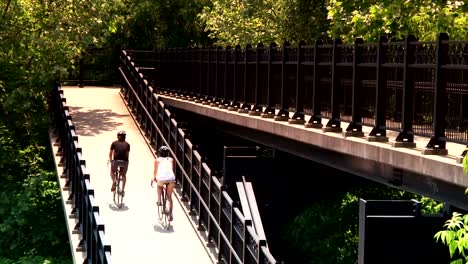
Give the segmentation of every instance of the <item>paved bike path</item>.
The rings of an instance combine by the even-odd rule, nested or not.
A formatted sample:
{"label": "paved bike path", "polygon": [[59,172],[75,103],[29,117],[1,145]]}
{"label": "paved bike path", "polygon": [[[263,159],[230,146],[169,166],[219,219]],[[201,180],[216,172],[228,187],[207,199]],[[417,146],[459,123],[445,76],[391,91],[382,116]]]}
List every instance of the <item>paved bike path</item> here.
{"label": "paved bike path", "polygon": [[[119,88],[103,87],[63,87],[74,125],[78,134],[78,139],[86,164],[87,171],[90,175],[91,186],[95,191],[95,196],[105,228],[106,239],[111,245],[112,264],[126,263],[183,263],[206,264],[213,263],[212,256],[208,252],[188,219],[185,209],[175,199],[173,212],[174,220],[169,230],[163,229],[157,220],[156,195],[156,188],[151,188],[150,181],[153,171],[154,157],[119,94]],[[116,139],[116,133],[120,130],[125,130],[127,134],[127,140],[131,145],[129,168],[127,174],[127,184],[123,207],[119,210],[114,204],[110,190],[111,184],[107,162],[111,142]]]}

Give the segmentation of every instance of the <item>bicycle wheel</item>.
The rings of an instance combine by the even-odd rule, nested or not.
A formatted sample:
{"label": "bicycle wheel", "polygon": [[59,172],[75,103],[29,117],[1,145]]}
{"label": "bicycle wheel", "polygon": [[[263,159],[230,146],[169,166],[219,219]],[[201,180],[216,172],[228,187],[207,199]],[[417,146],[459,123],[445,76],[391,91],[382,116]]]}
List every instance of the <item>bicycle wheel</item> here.
{"label": "bicycle wheel", "polygon": [[168,215],[169,213],[167,204],[167,200],[166,191],[164,187],[162,189],[161,201],[158,205],[158,219],[160,223],[163,227],[168,229],[169,227]]}
{"label": "bicycle wheel", "polygon": [[120,208],[121,208],[123,203],[122,186],[121,174],[120,167],[117,172],[116,181],[116,187],[114,193],[114,201],[117,207]]}

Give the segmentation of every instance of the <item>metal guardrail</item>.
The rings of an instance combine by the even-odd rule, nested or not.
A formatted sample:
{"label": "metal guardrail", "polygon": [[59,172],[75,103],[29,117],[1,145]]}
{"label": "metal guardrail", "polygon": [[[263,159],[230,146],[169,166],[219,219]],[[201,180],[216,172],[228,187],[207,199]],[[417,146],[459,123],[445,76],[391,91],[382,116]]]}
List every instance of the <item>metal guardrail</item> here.
{"label": "metal guardrail", "polygon": [[188,202],[190,213],[198,216],[198,230],[207,232],[208,246],[215,246],[218,254],[218,261],[225,263],[255,263],[272,264],[281,263],[274,258],[266,246],[266,241],[258,238],[252,226],[252,222],[245,220],[237,204],[232,200],[219,180],[213,175],[207,163],[203,162],[203,158],[187,136],[183,127],[172,117],[170,112],[156,94],[154,89],[146,79],[148,66],[145,64],[142,68],[136,67],[132,52],[122,51],[120,72],[121,76],[121,87],[124,97],[136,118],[141,125],[148,138],[154,145],[159,146],[163,144],[169,146],[171,154],[175,158],[177,183],[181,186],[182,200]]}
{"label": "metal guardrail", "polygon": [[[160,92],[218,107],[296,124],[302,124],[306,127],[322,128],[321,121],[323,117],[330,119],[323,129],[332,132],[346,132],[348,136],[363,136],[362,125],[374,127],[368,136],[374,141],[387,141],[386,130],[399,131],[395,146],[414,147],[414,135],[427,136],[431,138],[427,144],[425,154],[446,154],[446,141],[468,144],[468,80],[465,76],[468,70],[468,61],[465,54],[468,47],[468,41],[449,41],[447,34],[441,33],[436,41],[420,42],[410,35],[400,42],[389,42],[383,36],[378,43],[364,43],[360,38],[351,44],[343,44],[338,38],[331,43],[323,43],[319,39],[313,43],[301,42],[294,46],[285,41],[280,47],[274,43],[266,46],[260,43],[255,47],[248,45],[244,48],[237,46],[178,49],[161,49],[150,52],[133,50],[128,52],[134,59],[135,67],[144,66],[142,70],[148,82]],[[348,127],[342,128],[342,121],[349,122]],[[309,114],[311,118],[305,121],[305,114]]]}
{"label": "metal guardrail", "polygon": [[50,104],[55,125],[55,135],[58,137],[56,143],[59,147],[57,155],[61,155],[61,160],[58,165],[65,168],[61,177],[66,178],[65,188],[69,190],[70,195],[67,202],[71,202],[72,206],[72,214],[78,221],[73,231],[80,233],[80,241],[76,251],[86,251],[86,256],[85,263],[100,264],[111,264],[111,246],[106,242],[104,233],[105,229],[99,214],[99,208],[94,199],[94,190],[90,184],[90,175],[86,173],[85,161],[82,157],[82,150],[78,144],[78,138],[64,95],[60,83],[56,83],[52,93],[52,99]]}

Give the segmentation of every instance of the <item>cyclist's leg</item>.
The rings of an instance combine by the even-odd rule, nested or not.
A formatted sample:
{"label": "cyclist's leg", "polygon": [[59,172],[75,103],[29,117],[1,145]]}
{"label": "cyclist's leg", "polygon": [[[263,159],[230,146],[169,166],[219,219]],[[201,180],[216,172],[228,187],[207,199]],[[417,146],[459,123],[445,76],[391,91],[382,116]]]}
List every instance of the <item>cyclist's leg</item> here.
{"label": "cyclist's leg", "polygon": [[123,162],[121,165],[122,181],[122,191],[126,190],[125,189],[126,183],[126,176],[128,168],[128,160],[127,162]]}
{"label": "cyclist's leg", "polygon": [[161,184],[157,184],[157,195],[158,197],[157,202],[159,206],[162,202],[162,188],[164,187],[159,185]]}
{"label": "cyclist's leg", "polygon": [[172,196],[175,185],[175,182],[169,182],[166,187],[167,198],[169,202],[169,207],[170,221],[172,221],[173,203],[173,201]]}
{"label": "cyclist's leg", "polygon": [[112,161],[111,164],[110,177],[111,175],[112,184],[111,191],[114,191],[116,186],[115,187],[116,175],[117,170],[116,169],[116,165],[115,161]]}

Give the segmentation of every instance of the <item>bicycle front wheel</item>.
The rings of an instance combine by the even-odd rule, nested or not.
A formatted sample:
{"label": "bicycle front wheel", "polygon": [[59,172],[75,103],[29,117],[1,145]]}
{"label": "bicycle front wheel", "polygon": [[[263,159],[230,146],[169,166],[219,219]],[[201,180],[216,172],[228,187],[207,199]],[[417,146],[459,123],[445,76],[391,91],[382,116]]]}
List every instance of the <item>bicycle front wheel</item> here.
{"label": "bicycle front wheel", "polygon": [[116,178],[116,187],[114,193],[114,201],[116,205],[118,208],[122,208],[123,202],[123,201],[122,182],[120,173],[119,172]]}

